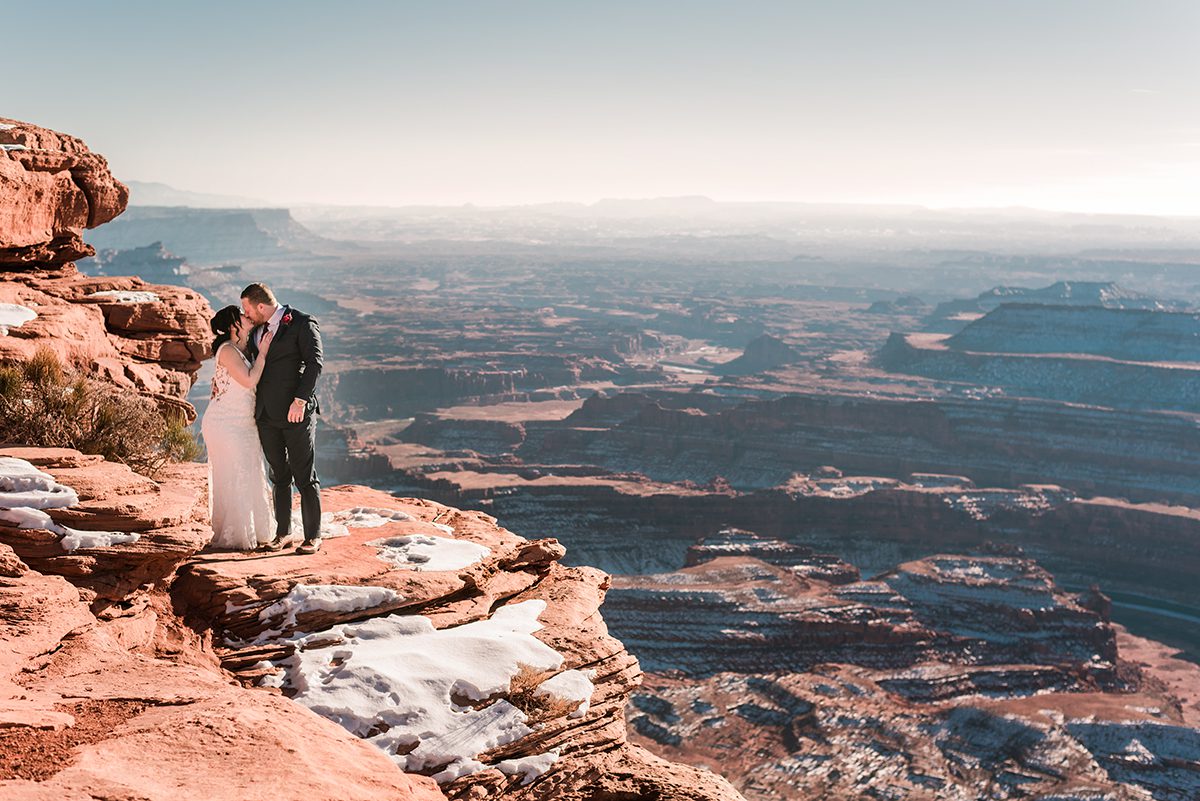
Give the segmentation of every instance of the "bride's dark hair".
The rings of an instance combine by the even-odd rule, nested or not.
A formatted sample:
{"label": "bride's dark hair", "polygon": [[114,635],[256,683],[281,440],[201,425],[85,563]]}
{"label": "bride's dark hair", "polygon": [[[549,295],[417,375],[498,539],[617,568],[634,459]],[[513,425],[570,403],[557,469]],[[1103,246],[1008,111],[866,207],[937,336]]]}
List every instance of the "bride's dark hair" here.
{"label": "bride's dark hair", "polygon": [[223,308],[214,315],[210,322],[212,333],[216,335],[212,346],[214,356],[221,345],[231,340],[233,327],[237,324],[242,314],[242,310],[238,306],[230,305]]}

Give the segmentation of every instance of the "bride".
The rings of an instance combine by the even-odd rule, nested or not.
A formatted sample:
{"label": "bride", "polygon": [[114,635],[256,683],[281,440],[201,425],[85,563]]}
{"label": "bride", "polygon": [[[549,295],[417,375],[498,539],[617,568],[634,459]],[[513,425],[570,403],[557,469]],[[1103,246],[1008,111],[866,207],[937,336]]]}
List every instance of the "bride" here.
{"label": "bride", "polygon": [[238,307],[230,305],[215,314],[209,326],[216,336],[213,347],[216,364],[211,399],[201,422],[201,432],[208,452],[210,517],[214,534],[209,547],[228,550],[253,550],[271,541],[274,535],[275,523],[261,448],[254,418],[255,390],[263,370],[273,331],[259,342],[257,359],[252,363],[245,354],[253,326]]}

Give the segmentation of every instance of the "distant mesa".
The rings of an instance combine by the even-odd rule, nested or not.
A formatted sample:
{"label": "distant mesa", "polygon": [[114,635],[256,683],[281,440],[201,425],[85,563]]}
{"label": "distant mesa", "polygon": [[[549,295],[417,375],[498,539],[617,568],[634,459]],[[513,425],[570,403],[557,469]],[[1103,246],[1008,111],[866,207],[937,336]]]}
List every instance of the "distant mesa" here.
{"label": "distant mesa", "polygon": [[1012,397],[1035,398],[1119,409],[1147,409],[1200,412],[1200,367],[1196,345],[1200,338],[1200,315],[1133,308],[1075,305],[1052,305],[1021,302],[1000,305],[951,336],[927,333],[893,333],[878,355],[884,370],[969,385],[997,388]]}
{"label": "distant mesa", "polygon": [[1050,306],[1022,302],[1002,304],[945,341],[952,349],[979,352],[1044,354],[1063,353],[1083,354],[1140,362],[1195,362],[1200,355],[1195,344],[1200,340],[1200,314],[1162,312],[1140,308],[1088,306]]}
{"label": "distant mesa", "polygon": [[145,206],[182,206],[196,208],[266,208],[278,205],[261,200],[239,196],[204,193],[177,189],[164,183],[135,181],[127,181],[129,189],[129,203],[130,207]]}
{"label": "distant mesa", "polygon": [[1189,304],[1179,301],[1161,300],[1149,295],[1124,288],[1114,282],[1060,281],[1049,286],[1037,289],[1008,286],[996,286],[979,294],[976,298],[947,301],[939,304],[929,316],[925,330],[952,333],[965,322],[975,319],[1005,303],[1023,303],[1049,305],[1094,306],[1117,309],[1136,309],[1162,311],[1184,311],[1190,308]]}
{"label": "distant mesa", "polygon": [[1047,287],[1036,289],[999,286],[980,294],[977,299],[981,305],[994,307],[1000,303],[1016,301],[1065,305],[1103,306],[1108,308],[1161,310],[1170,305],[1145,294],[1126,289],[1113,282],[1059,281]]}
{"label": "distant mesa", "polygon": [[346,247],[315,234],[296,221],[288,210],[280,208],[230,209],[137,206],[129,208],[125,214],[102,229],[89,233],[87,239],[92,246],[102,249],[129,250],[159,242],[172,253],[185,254],[190,263],[203,266],[213,266],[232,261],[308,256],[320,251]]}
{"label": "distant mesa", "polygon": [[931,309],[930,305],[918,297],[911,295],[906,295],[890,300],[877,300],[867,308],[867,313],[876,314],[909,314],[916,315],[928,313]]}
{"label": "distant mesa", "polygon": [[800,354],[793,348],[778,338],[766,333],[749,342],[742,355],[716,368],[717,372],[725,376],[751,375],[794,363],[800,359]]}

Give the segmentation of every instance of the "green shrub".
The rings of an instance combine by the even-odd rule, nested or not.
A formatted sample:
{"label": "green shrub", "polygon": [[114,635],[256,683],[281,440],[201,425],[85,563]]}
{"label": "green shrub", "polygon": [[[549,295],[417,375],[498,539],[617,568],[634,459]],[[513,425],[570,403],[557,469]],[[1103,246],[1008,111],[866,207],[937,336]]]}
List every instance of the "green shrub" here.
{"label": "green shrub", "polygon": [[12,366],[0,366],[0,404],[11,403],[22,393],[24,385],[24,376],[20,368]]}
{"label": "green shrub", "polygon": [[89,378],[62,364],[53,350],[41,349],[27,362],[0,367],[0,441],[47,447],[67,447],[125,464],[138,472],[152,476],[169,462],[195,460],[201,451],[179,411],[163,413],[153,401],[135,392]]}
{"label": "green shrub", "polygon": [[161,443],[170,460],[176,462],[197,461],[203,456],[203,451],[196,437],[190,428],[185,417],[182,412],[174,412],[166,415],[166,425]]}

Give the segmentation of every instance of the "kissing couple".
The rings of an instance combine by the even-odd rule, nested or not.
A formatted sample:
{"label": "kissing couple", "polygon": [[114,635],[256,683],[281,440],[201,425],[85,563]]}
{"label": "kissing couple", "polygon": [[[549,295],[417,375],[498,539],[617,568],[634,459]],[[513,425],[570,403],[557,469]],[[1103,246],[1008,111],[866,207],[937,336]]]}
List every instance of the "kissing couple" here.
{"label": "kissing couple", "polygon": [[241,306],[226,306],[214,315],[209,326],[215,335],[213,350],[216,363],[211,396],[200,425],[209,460],[209,501],[213,533],[210,548],[229,550],[281,550],[293,540],[292,483],[300,492],[303,541],[295,552],[309,554],[319,551],[321,512],[320,486],[315,467],[315,418],[321,411],[314,392],[322,369],[322,342],[316,318],[278,302],[273,292],[263,283],[252,283],[241,292]]}

